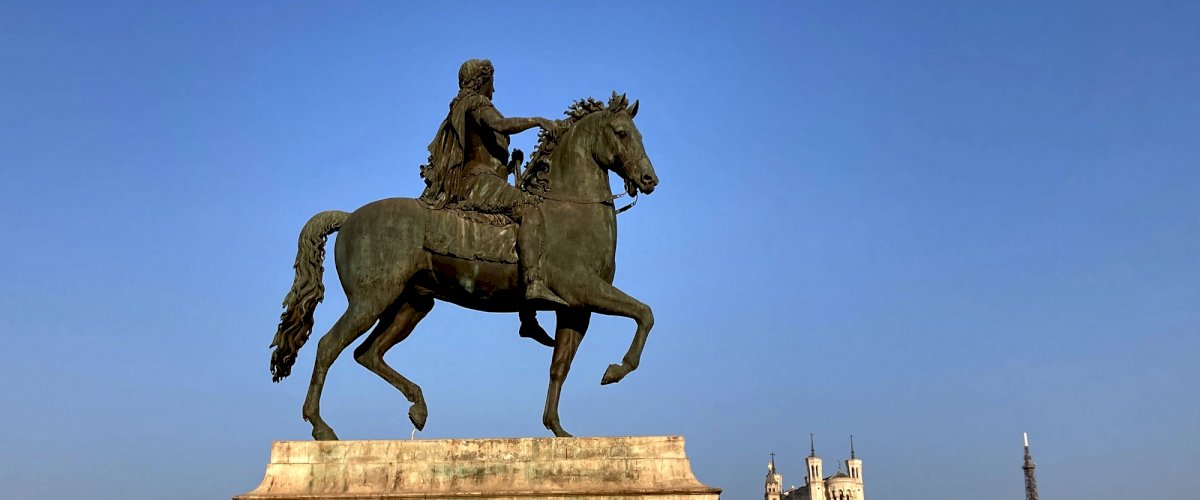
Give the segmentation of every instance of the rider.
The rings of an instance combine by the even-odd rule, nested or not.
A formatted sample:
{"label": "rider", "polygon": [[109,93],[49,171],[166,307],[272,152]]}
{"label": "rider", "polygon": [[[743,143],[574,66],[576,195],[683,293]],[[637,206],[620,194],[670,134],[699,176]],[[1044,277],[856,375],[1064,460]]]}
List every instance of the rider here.
{"label": "rider", "polygon": [[459,71],[459,94],[450,102],[450,110],[429,147],[429,164],[422,166],[421,174],[428,184],[420,199],[437,209],[453,203],[460,209],[508,216],[518,223],[517,250],[522,270],[526,300],[540,300],[567,306],[565,301],[547,287],[541,275],[541,255],[544,227],[542,213],[535,198],[507,182],[508,173],[519,160],[509,164],[508,136],[537,126],[544,130],[554,124],[546,118],[504,118],[490,101],[494,93],[494,68],[489,60],[472,59],[463,63]]}

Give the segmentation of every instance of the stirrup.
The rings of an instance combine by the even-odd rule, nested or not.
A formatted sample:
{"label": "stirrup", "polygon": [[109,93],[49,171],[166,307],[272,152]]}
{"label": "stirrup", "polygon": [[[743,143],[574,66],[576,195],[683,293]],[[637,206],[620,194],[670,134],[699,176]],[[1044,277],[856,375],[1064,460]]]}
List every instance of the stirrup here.
{"label": "stirrup", "polygon": [[526,300],[541,300],[564,306],[570,305],[563,299],[550,290],[541,279],[536,279],[531,281],[527,284],[525,296]]}

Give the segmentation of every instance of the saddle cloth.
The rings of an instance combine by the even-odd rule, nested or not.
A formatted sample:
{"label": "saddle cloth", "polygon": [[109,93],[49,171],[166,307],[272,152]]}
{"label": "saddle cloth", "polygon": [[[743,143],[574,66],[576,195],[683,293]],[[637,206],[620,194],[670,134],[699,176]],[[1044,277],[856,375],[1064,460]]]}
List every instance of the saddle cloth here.
{"label": "saddle cloth", "polygon": [[516,250],[516,239],[517,225],[509,218],[503,215],[464,211],[452,208],[435,209],[427,208],[428,214],[423,245],[426,250],[436,254],[465,259],[514,264],[518,262]]}

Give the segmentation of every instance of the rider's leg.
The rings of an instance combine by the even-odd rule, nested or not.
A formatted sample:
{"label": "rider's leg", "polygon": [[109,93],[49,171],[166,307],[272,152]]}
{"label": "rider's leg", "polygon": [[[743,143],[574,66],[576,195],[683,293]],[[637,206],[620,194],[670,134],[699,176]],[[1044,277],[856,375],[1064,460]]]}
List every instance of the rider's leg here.
{"label": "rider's leg", "polygon": [[546,285],[541,274],[541,259],[544,227],[542,211],[539,206],[532,204],[524,204],[519,209],[518,216],[520,220],[517,237],[517,249],[526,288],[526,300],[542,300],[561,305],[568,305],[563,299],[552,292]]}
{"label": "rider's leg", "polygon": [[[509,184],[501,177],[485,174],[466,177],[463,184],[468,194],[460,203],[460,208],[487,213],[507,214],[518,224],[517,249],[526,290],[526,299],[540,299],[561,304],[561,300],[546,288],[539,275],[540,253],[542,242],[542,214],[534,205],[532,197]],[[554,341],[538,323],[536,315],[536,304],[523,304],[520,316],[521,323],[520,336],[534,339],[543,345],[554,346]]]}

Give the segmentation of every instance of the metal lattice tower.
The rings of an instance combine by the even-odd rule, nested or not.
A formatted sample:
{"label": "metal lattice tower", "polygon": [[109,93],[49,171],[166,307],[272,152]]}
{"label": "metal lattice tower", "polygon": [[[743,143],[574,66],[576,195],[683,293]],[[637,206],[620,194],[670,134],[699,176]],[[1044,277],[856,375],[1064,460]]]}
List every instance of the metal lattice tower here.
{"label": "metal lattice tower", "polygon": [[1037,488],[1035,470],[1036,466],[1030,453],[1027,433],[1023,433],[1024,443],[1024,463],[1023,467],[1025,480],[1025,496],[1026,500],[1039,500]]}

